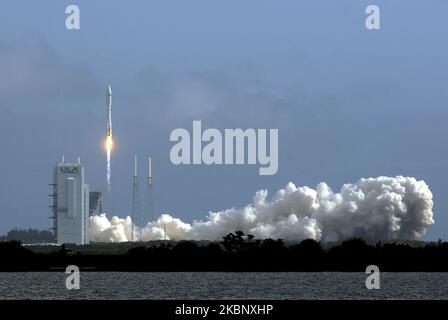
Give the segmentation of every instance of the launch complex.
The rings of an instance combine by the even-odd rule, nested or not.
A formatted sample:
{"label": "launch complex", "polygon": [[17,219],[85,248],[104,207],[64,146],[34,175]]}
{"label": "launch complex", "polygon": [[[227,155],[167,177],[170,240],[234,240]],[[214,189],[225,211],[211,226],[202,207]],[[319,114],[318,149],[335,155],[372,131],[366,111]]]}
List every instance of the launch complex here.
{"label": "launch complex", "polygon": [[[77,161],[73,163],[66,163],[63,155],[61,159],[54,167],[53,172],[52,192],[49,196],[53,199],[50,206],[52,213],[53,226],[52,228],[57,244],[70,243],[83,245],[89,243],[89,226],[90,216],[103,213],[103,200],[102,193],[97,191],[90,193],[89,186],[85,181],[85,169],[82,165],[79,157],[77,157]],[[134,164],[132,204],[132,230],[131,241],[138,241],[140,237],[137,228],[153,219],[153,194],[152,161],[150,156],[148,160],[148,173],[146,181],[146,208],[144,218],[141,217],[140,210],[139,183],[137,165],[137,155],[134,155]],[[106,186],[107,192],[111,192],[111,157],[113,149],[112,118],[112,91],[109,84],[106,94],[106,110],[107,112],[105,146],[107,155],[106,172]]]}

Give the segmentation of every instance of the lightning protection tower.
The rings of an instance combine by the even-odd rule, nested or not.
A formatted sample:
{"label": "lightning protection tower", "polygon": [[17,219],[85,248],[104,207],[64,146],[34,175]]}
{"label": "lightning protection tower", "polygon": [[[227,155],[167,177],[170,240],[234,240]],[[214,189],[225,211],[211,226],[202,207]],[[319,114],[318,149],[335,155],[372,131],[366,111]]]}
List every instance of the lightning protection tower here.
{"label": "lightning protection tower", "polygon": [[149,157],[148,162],[148,167],[147,188],[147,216],[144,222],[146,224],[154,220],[154,207],[153,188],[152,167],[152,161],[151,157]]}
{"label": "lightning protection tower", "polygon": [[134,167],[133,186],[133,190],[132,199],[133,203],[132,212],[132,219],[131,240],[133,242],[137,240],[137,232],[136,227],[139,226],[140,215],[139,192],[138,180],[137,167],[137,155],[135,155],[134,158]]}

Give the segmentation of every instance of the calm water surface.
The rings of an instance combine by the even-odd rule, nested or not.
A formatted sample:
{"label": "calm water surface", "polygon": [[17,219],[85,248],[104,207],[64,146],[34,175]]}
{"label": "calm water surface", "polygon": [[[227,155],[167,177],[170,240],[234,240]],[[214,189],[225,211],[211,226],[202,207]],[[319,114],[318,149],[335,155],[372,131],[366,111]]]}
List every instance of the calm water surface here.
{"label": "calm water surface", "polygon": [[108,272],[81,272],[80,290],[67,290],[65,286],[66,273],[61,272],[32,272],[28,273],[0,273],[0,299],[448,299],[448,273],[381,273],[381,290],[367,290],[365,286],[366,273],[340,273],[336,272],[308,273],[224,273],[220,272],[132,273]]}

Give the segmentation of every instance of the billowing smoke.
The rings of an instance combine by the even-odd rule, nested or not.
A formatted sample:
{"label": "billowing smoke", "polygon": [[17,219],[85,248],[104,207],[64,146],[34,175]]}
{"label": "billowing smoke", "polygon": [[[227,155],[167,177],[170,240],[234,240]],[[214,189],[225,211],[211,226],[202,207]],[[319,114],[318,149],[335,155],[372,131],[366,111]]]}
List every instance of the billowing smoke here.
{"label": "billowing smoke", "polygon": [[[219,240],[228,233],[240,230],[261,239],[268,238],[291,240],[302,240],[308,238],[325,241],[336,241],[357,237],[372,241],[389,239],[404,240],[412,240],[421,238],[429,227],[434,223],[432,210],[433,206],[432,194],[424,181],[418,181],[412,177],[396,176],[361,179],[356,183],[344,184],[338,193],[334,193],[326,183],[319,183],[315,189],[307,187],[297,187],[291,182],[282,189],[269,201],[267,190],[258,191],[253,198],[253,203],[243,208],[208,213],[206,221],[194,221],[191,225],[166,214],[162,215],[155,221],[151,222],[139,232],[143,241],[161,239]],[[132,222],[130,218],[122,219],[114,217],[110,220],[104,215],[91,217],[90,229],[91,241],[112,242],[130,241]]]}

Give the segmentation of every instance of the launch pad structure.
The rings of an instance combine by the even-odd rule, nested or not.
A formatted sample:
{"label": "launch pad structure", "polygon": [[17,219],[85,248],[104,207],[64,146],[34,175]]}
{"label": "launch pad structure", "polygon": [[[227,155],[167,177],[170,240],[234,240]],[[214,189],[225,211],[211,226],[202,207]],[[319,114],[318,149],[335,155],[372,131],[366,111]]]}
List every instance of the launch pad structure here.
{"label": "launch pad structure", "polygon": [[50,185],[54,191],[48,196],[52,197],[52,205],[50,205],[53,215],[49,218],[53,219],[53,230],[57,244],[69,243],[73,243],[82,245],[89,243],[89,202],[90,198],[89,185],[85,183],[84,174],[84,168],[81,164],[79,156],[76,163],[66,163],[62,155],[62,160],[55,165],[53,171],[53,182]]}
{"label": "launch pad structure", "polygon": [[[139,224],[140,220],[140,210],[139,187],[138,181],[137,162],[137,155],[134,155],[134,173],[133,180],[132,203],[132,220],[131,241],[135,242],[137,237],[136,228]],[[142,237],[138,237],[139,239]],[[138,229],[141,230],[141,228]]]}
{"label": "launch pad structure", "polygon": [[147,193],[146,197],[147,201],[147,216],[145,220],[144,218],[144,224],[146,224],[154,220],[154,206],[153,187],[152,166],[152,159],[153,158],[149,157],[148,162],[148,167],[147,188]]}
{"label": "launch pad structure", "polygon": [[132,192],[132,220],[131,241],[136,241],[141,240],[141,232],[142,228],[146,226],[148,222],[153,221],[154,217],[154,212],[153,184],[152,175],[152,159],[153,158],[149,157],[148,162],[148,174],[146,182],[146,210],[144,210],[145,214],[142,214],[140,204],[139,184],[138,171],[138,160],[137,155],[134,155],[134,170]]}
{"label": "launch pad structure", "polygon": [[[103,200],[101,192],[89,192],[89,186],[84,183],[84,167],[81,166],[79,156],[76,163],[70,164],[66,164],[62,155],[62,161],[57,163],[53,171],[53,181],[50,185],[52,188],[52,193],[48,196],[52,197],[52,203],[50,206],[52,213],[53,224],[51,228],[58,243],[70,243],[85,244],[89,242],[89,217],[95,215],[103,213]],[[132,182],[132,217],[131,240],[133,242],[141,240],[141,229],[150,222],[154,220],[154,204],[153,189],[152,166],[152,158],[148,157],[148,174],[146,182],[146,196],[144,214],[141,216],[140,203],[138,170],[137,167],[137,153],[134,156],[134,172]],[[111,111],[112,99],[112,90],[108,84],[106,96],[107,115],[106,128],[107,170],[106,174],[107,178],[107,191],[111,191],[110,174],[111,153],[113,144],[112,135],[112,115]]]}

